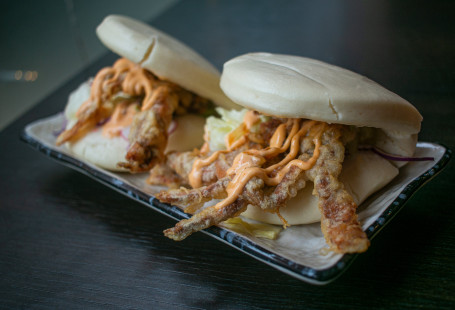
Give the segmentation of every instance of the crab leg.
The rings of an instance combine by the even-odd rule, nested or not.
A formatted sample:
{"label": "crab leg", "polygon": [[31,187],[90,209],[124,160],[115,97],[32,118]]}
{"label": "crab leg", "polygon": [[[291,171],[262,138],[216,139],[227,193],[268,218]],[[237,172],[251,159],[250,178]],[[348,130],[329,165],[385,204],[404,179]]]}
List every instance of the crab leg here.
{"label": "crab leg", "polygon": [[185,188],[177,189],[173,189],[166,191],[162,191],[156,195],[156,198],[163,202],[183,207],[186,211],[190,213],[195,212],[191,210],[196,210],[205,203],[213,199],[221,199],[227,196],[226,192],[226,188],[232,178],[226,177],[210,185],[199,188],[189,190]]}
{"label": "crab leg", "polygon": [[177,241],[181,241],[193,233],[217,224],[230,218],[237,216],[245,210],[246,210],[247,204],[244,200],[238,198],[235,202],[226,206],[221,208],[209,207],[194,215],[190,219],[186,219],[179,222],[172,228],[167,229],[163,232],[167,237]]}
{"label": "crab leg", "polygon": [[363,231],[357,217],[357,206],[348,192],[344,189],[344,185],[338,179],[344,158],[344,146],[340,140],[341,134],[340,128],[336,126],[332,126],[322,134],[323,144],[320,149],[320,156],[315,166],[305,174],[314,182],[314,193],[318,198],[318,206],[322,215],[321,222],[321,228],[327,243],[334,252],[341,253],[352,253],[363,252],[369,247],[369,241],[366,235]]}

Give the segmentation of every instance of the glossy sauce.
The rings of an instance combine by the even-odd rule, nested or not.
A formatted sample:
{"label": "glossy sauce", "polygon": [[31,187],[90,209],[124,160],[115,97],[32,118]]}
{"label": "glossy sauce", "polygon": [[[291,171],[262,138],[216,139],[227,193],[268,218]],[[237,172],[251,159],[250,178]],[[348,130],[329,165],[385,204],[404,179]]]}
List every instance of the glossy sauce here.
{"label": "glossy sauce", "polygon": [[[211,164],[218,159],[220,154],[227,153],[241,146],[247,142],[246,136],[243,136],[239,139],[231,144],[227,150],[223,150],[217,151],[208,157],[203,159],[196,159],[193,164],[192,169],[189,175],[189,183],[193,188],[197,188],[202,186],[202,168]],[[204,144],[203,148],[208,148],[208,145]]]}
{"label": "glossy sauce", "polygon": [[[315,121],[303,121],[299,119],[291,119],[285,124],[279,125],[275,131],[269,142],[269,147],[261,150],[253,149],[238,154],[235,158],[232,166],[228,169],[227,174],[233,177],[226,189],[228,196],[222,201],[215,205],[215,208],[222,208],[234,202],[242,192],[246,184],[254,177],[262,179],[267,186],[277,186],[294,165],[303,171],[311,169],[318,159],[320,152],[319,148],[321,144],[320,138],[326,126],[326,123],[318,123]],[[307,161],[300,160],[296,158],[300,149],[300,142],[303,136],[310,134],[314,137],[313,141],[315,145],[312,157]],[[190,177],[200,177],[201,168],[215,161],[220,154],[228,151],[219,151],[214,153],[209,157],[203,160],[197,160],[194,165]],[[289,149],[289,153],[280,162],[265,168],[260,167],[266,162],[267,158],[272,158],[277,155],[284,152]],[[287,127],[293,125],[288,135],[287,133]],[[194,182],[194,186],[202,183]],[[281,217],[277,209],[277,215]],[[246,134],[242,137],[246,139]],[[285,220],[281,220],[286,224]]]}
{"label": "glossy sauce", "polygon": [[260,120],[259,115],[259,114],[254,111],[248,110],[250,111],[247,111],[244,117],[243,121],[247,130],[249,130]]}
{"label": "glossy sauce", "polygon": [[[144,95],[144,99],[142,105],[141,110],[145,110],[150,109],[154,102],[154,97],[159,93],[155,88],[157,80],[154,76],[138,65],[124,58],[119,58],[112,67],[108,67],[101,69],[93,80],[89,99],[81,105],[76,114],[78,118],[82,115],[89,109],[99,107],[101,103],[109,99],[120,90],[131,96],[139,96]],[[121,127],[125,127],[131,124],[133,116],[138,112],[137,105],[134,104],[126,107],[124,103],[117,105],[110,120],[103,126],[103,134],[107,137],[112,137],[120,134]]]}

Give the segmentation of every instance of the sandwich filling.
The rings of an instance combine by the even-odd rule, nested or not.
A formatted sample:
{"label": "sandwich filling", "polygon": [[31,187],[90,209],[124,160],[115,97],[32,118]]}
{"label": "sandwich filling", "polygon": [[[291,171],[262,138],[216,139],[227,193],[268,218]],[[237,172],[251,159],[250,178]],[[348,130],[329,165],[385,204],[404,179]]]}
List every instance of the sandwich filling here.
{"label": "sandwich filling", "polygon": [[173,83],[160,79],[149,71],[125,58],[121,58],[111,67],[107,67],[100,70],[92,82],[89,99],[81,105],[76,114],[77,121],[60,134],[57,139],[57,146],[67,142],[72,143],[82,138],[94,129],[103,126],[103,136],[110,138],[121,135],[123,129],[129,127],[129,132],[128,136],[129,144],[125,162],[121,162],[117,165],[135,172],[148,171],[155,163],[164,161],[164,152],[168,138],[168,128],[173,120],[173,116],[192,112],[204,113],[211,107],[209,101],[188,91]]}
{"label": "sandwich filling", "polygon": [[[243,123],[226,135],[224,150],[211,150],[210,145],[214,144],[207,131],[205,137],[206,143],[201,149],[191,152],[170,154],[167,164],[180,175],[183,183],[190,184],[193,189],[189,190],[184,188],[160,192],[156,197],[161,201],[184,207],[186,212],[194,214],[190,219],[180,221],[175,227],[165,230],[165,235],[175,240],[182,240],[194,232],[219,223],[243,213],[250,204],[259,207],[263,211],[277,214],[285,227],[289,224],[280,214],[280,209],[308,183],[313,182],[314,186],[313,193],[318,199],[322,230],[328,244],[332,250],[339,253],[362,252],[368,248],[369,242],[358,221],[356,212],[357,206],[353,199],[339,179],[345,155],[349,146],[356,143],[358,138],[357,131],[354,127],[304,119],[289,119],[263,116],[256,112],[250,111],[244,113]],[[218,203],[207,207],[203,205],[213,199],[219,199]]]}

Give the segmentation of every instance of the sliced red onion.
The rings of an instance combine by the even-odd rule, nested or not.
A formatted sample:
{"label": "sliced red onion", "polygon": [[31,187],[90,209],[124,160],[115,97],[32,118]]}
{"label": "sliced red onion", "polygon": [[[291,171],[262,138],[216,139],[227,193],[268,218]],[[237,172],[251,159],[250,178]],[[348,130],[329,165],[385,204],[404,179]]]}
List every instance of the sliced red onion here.
{"label": "sliced red onion", "polygon": [[129,141],[128,136],[129,136],[130,126],[123,128],[120,133],[120,135],[124,140]]}
{"label": "sliced red onion", "polygon": [[60,129],[56,130],[55,130],[51,133],[56,137],[57,137],[65,130],[68,123],[68,120],[64,114],[65,113],[61,113],[59,114],[63,114],[63,119],[62,124]]}
{"label": "sliced red onion", "polygon": [[167,131],[169,135],[176,131],[177,127],[178,127],[178,125],[177,121],[173,120],[170,124]]}
{"label": "sliced red onion", "polygon": [[98,127],[102,126],[107,123],[110,119],[110,117],[107,118],[104,118],[106,119],[100,121],[95,125]]}
{"label": "sliced red onion", "polygon": [[363,151],[363,150],[367,151],[371,151],[388,160],[395,161],[434,161],[434,157],[406,157],[387,153],[373,146],[359,146],[359,150]]}

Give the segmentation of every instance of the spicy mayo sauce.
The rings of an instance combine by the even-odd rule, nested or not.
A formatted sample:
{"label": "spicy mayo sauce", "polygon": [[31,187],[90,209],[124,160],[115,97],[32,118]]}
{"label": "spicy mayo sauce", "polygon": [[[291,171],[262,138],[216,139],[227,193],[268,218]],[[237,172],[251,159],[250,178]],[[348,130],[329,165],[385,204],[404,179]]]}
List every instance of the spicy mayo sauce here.
{"label": "spicy mayo sauce", "polygon": [[[215,208],[221,209],[235,201],[239,196],[248,182],[255,177],[262,179],[267,186],[277,186],[293,166],[296,166],[303,171],[311,169],[314,165],[319,157],[321,143],[320,138],[327,124],[311,121],[303,121],[299,119],[289,119],[287,123],[279,125],[272,136],[269,142],[269,147],[260,150],[254,149],[242,152],[235,157],[232,165],[226,173],[233,177],[226,189],[228,196],[222,201],[215,205]],[[212,155],[205,159],[196,160],[189,176],[190,181],[190,185],[194,188],[200,187],[202,183],[201,178],[201,168],[209,165],[215,161],[220,154],[228,152],[247,142],[247,137],[249,130],[259,119],[258,115],[254,112],[250,111],[245,117],[244,122],[239,128],[245,131],[244,135],[232,144],[229,138],[226,139],[227,150],[214,152]],[[312,156],[307,162],[296,158],[300,149],[300,140],[309,133],[314,137],[313,142],[315,146]],[[289,150],[288,154],[279,162],[268,167],[262,167],[267,158],[271,158],[286,151]],[[288,135],[287,127],[292,126]]]}

